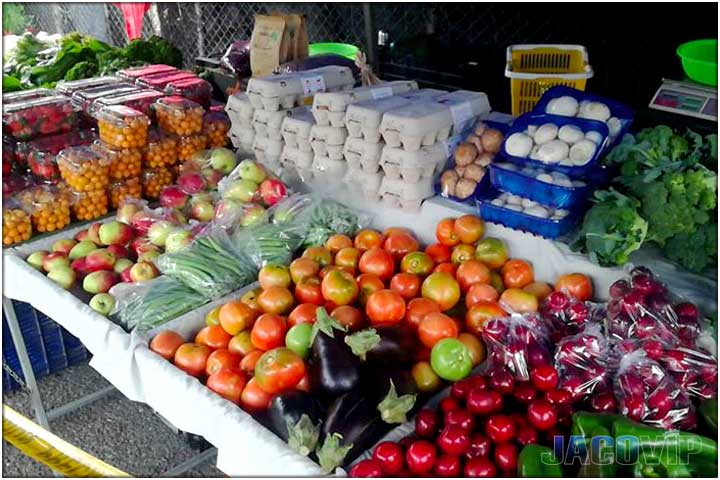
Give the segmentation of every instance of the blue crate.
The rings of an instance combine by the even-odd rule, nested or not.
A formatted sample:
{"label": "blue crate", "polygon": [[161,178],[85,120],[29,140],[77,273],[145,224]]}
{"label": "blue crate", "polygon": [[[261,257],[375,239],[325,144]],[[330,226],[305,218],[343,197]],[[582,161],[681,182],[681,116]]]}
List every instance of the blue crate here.
{"label": "blue crate", "polygon": [[67,356],[68,366],[72,366],[81,363],[87,359],[89,355],[87,350],[81,342],[77,338],[61,327],[62,334],[64,342],[66,354]]}
{"label": "blue crate", "polygon": [[64,342],[60,325],[42,313],[42,312],[35,310],[42,334],[43,342],[51,373],[53,373],[67,368],[68,362]]}

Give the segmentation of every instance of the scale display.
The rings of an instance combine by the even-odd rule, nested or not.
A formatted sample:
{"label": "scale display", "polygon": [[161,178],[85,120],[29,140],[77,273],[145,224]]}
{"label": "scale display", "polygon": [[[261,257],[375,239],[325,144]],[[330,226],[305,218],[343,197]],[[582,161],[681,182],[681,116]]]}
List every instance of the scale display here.
{"label": "scale display", "polygon": [[663,83],[658,89],[650,103],[650,108],[666,111],[683,115],[715,121],[718,119],[718,115],[717,90],[689,82],[682,82],[663,79]]}

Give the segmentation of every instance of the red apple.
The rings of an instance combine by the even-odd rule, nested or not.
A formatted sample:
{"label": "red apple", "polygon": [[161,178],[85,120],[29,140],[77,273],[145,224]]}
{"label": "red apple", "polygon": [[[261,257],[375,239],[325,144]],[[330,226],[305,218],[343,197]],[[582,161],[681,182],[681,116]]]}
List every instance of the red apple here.
{"label": "red apple", "polygon": [[118,282],[118,276],[112,271],[103,270],[101,271],[95,271],[88,274],[83,281],[83,289],[87,292],[92,294],[105,293],[114,285]]}
{"label": "red apple", "polygon": [[260,185],[260,193],[264,202],[270,206],[274,205],[285,197],[287,193],[287,189],[284,183],[276,179],[265,179]]}
{"label": "red apple", "polygon": [[113,254],[106,249],[99,249],[91,252],[85,257],[87,272],[93,272],[105,270],[109,270],[112,271],[116,258]]}
{"label": "red apple", "polygon": [[65,267],[69,267],[70,265],[69,259],[65,253],[55,252],[47,255],[43,258],[42,262],[42,266],[45,271],[49,272],[55,268],[62,266]]}
{"label": "red apple", "polygon": [[179,185],[181,191],[185,193],[190,195],[198,193],[204,190],[206,186],[206,182],[204,177],[200,173],[194,172],[183,173],[177,180],[177,184]]}
{"label": "red apple", "polygon": [[130,275],[131,267],[128,267],[120,273],[120,277],[122,282],[127,283],[132,283],[133,281]]}
{"label": "red apple", "polygon": [[134,237],[133,231],[130,225],[116,221],[112,221],[102,225],[99,229],[99,237],[102,244],[107,245],[114,245],[112,244],[124,245],[130,242]]}
{"label": "red apple", "polygon": [[117,258],[128,258],[129,254],[128,248],[123,245],[117,244],[112,244],[107,247],[107,251],[113,254]]}
{"label": "red apple", "polygon": [[88,234],[88,238],[86,239],[93,241],[96,245],[101,245],[102,243],[99,236],[99,232],[100,228],[103,225],[100,223],[93,223],[87,230]]}
{"label": "red apple", "polygon": [[168,208],[178,208],[180,209],[185,207],[189,198],[187,194],[183,192],[179,186],[173,185],[162,188],[159,200],[162,206]]}
{"label": "red apple", "polygon": [[66,253],[64,254],[68,255],[70,251],[78,242],[72,239],[62,239],[55,242],[52,247],[52,251],[55,252]]}

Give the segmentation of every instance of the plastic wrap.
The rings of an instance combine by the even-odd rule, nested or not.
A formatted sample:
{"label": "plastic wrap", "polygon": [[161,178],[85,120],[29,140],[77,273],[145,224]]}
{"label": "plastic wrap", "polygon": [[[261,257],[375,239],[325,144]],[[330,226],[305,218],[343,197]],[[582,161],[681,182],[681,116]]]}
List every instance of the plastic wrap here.
{"label": "plastic wrap", "polygon": [[551,293],[548,297],[544,299],[540,307],[539,312],[548,323],[552,330],[552,337],[554,341],[558,341],[567,336],[577,334],[589,326],[595,324],[601,324],[604,322],[606,311],[604,304],[580,301],[564,292],[556,291]]}
{"label": "plastic wrap", "polygon": [[482,332],[482,336],[487,348],[490,368],[507,368],[517,380],[526,381],[530,379],[530,372],[535,366],[551,364],[553,347],[550,340],[550,330],[547,324],[539,315],[532,314],[493,318],[487,321]]}
{"label": "plastic wrap", "polygon": [[250,160],[243,160],[226,176],[218,184],[218,191],[223,198],[239,200],[245,203],[260,203],[265,206],[272,206],[283,200],[287,195],[287,187],[269,169],[266,164]]}
{"label": "plastic wrap", "polygon": [[105,216],[108,212],[108,195],[105,189],[89,191],[70,191],[71,210],[74,218],[79,221],[90,221]]}
{"label": "plastic wrap", "polygon": [[251,75],[250,58],[250,40],[240,40],[232,42],[223,55],[220,61],[222,66],[239,78],[247,77]]}
{"label": "plastic wrap", "polygon": [[119,105],[135,109],[141,112],[150,118],[154,118],[154,113],[152,106],[159,98],[164,98],[164,94],[155,90],[149,89],[145,89],[139,91],[117,96],[98,98],[91,107],[91,114],[94,115],[96,111],[104,107],[109,106]]}
{"label": "plastic wrap", "polygon": [[4,201],[2,210],[3,220],[2,234],[3,238],[3,246],[8,246],[25,241],[30,239],[32,235],[32,228],[31,217],[26,211],[22,209],[20,203],[16,201],[11,200],[9,201]]}
{"label": "plastic wrap", "polygon": [[[30,141],[24,142],[18,142],[16,145],[16,160],[22,164],[29,164],[32,171],[32,157],[38,154],[44,156],[48,154],[53,156],[63,149],[71,146],[90,145],[97,137],[95,130],[88,129],[82,130],[75,130],[65,133],[40,137]],[[41,170],[33,173],[41,177],[46,177]],[[45,163],[37,158],[35,159],[36,163]],[[48,178],[55,178],[51,176]]]}
{"label": "plastic wrap", "polygon": [[155,102],[154,107],[160,128],[166,132],[178,135],[192,135],[200,133],[203,127],[203,116],[205,112],[202,106],[192,101],[182,97],[176,96],[160,98]]}
{"label": "plastic wrap", "polygon": [[189,135],[177,137],[178,146],[177,150],[178,154],[178,160],[184,162],[191,159],[196,154],[206,149],[207,147],[208,137],[203,133]]}
{"label": "plastic wrap", "polygon": [[109,183],[109,161],[105,158],[101,157],[94,148],[87,146],[80,146],[78,147],[71,147],[61,151],[57,157],[57,161],[60,172],[63,179],[72,190],[83,192],[101,190],[106,188]]}
{"label": "plastic wrap", "polygon": [[674,429],[691,430],[696,426],[697,418],[695,409],[687,393],[683,391],[672,376],[656,361],[649,358],[644,350],[640,349],[624,356],[620,363],[614,383],[615,396],[618,402],[620,413],[632,419],[669,430]]}
{"label": "plastic wrap", "polygon": [[236,248],[223,228],[214,228],[195,238],[190,245],[178,251],[161,255],[157,261],[158,267],[162,273],[177,279],[193,290],[204,295],[209,299],[216,299],[255,281],[257,273],[257,269],[251,260],[240,250]]}
{"label": "plastic wrap", "polygon": [[334,234],[342,234],[353,237],[357,231],[369,224],[371,219],[366,215],[331,199],[322,197],[318,195],[296,195],[286,200],[283,206],[278,206],[275,212],[275,216],[287,209],[291,213],[292,219],[290,223],[297,225],[302,225],[305,229],[303,246],[311,246],[324,245],[328,238]]}
{"label": "plastic wrap", "polygon": [[109,165],[109,175],[112,180],[121,180],[134,177],[139,177],[142,169],[142,164],[143,150],[139,148],[113,148],[101,142],[94,142],[93,147],[101,158],[107,161]]}
{"label": "plastic wrap", "polygon": [[144,167],[150,169],[164,167],[168,167],[176,164],[178,160],[178,139],[174,136],[166,134],[160,130],[154,128],[149,131],[147,144],[144,153]]}
{"label": "plastic wrap", "polygon": [[172,71],[170,72],[163,72],[150,75],[143,75],[136,80],[136,85],[163,91],[169,83],[182,80],[197,78],[196,75],[191,72],[183,71]]}
{"label": "plastic wrap", "polygon": [[18,194],[18,198],[22,205],[24,210],[30,212],[31,216],[33,231],[40,233],[52,232],[65,228],[70,222],[70,201],[66,193],[60,189],[55,187],[44,185],[46,186],[38,186],[25,190]]}
{"label": "plastic wrap", "polygon": [[147,141],[147,135],[150,122],[148,116],[139,111],[132,108],[120,105],[106,106],[95,112],[95,116],[98,121],[99,136],[101,140],[107,144],[117,148],[129,148],[144,147]]}
{"label": "plastic wrap", "polygon": [[164,168],[157,168],[143,171],[141,176],[141,180],[143,189],[143,198],[154,199],[152,200],[159,198],[160,193],[164,187],[172,184],[174,180],[174,174],[170,169]]}
{"label": "plastic wrap", "polygon": [[332,54],[322,54],[320,55],[314,55],[282,64],[277,67],[274,72],[280,74],[305,71],[316,69],[322,67],[333,66],[346,67],[350,69],[355,80],[360,78],[360,70],[357,66],[354,61],[340,55]]}
{"label": "plastic wrap", "polygon": [[112,85],[126,84],[127,81],[117,76],[104,76],[100,77],[96,77],[71,81],[62,81],[58,82],[55,88],[57,92],[71,97],[75,92],[101,86]]}
{"label": "plastic wrap", "polygon": [[62,95],[50,96],[3,106],[3,130],[19,140],[28,140],[40,136],[67,132],[77,128],[77,117],[69,98]]}
{"label": "plastic wrap", "polygon": [[2,194],[4,199],[8,196],[24,190],[35,185],[35,179],[29,175],[11,174],[2,176]]}
{"label": "plastic wrap", "polygon": [[117,75],[122,78],[133,82],[140,77],[150,75],[175,71],[177,71],[177,68],[169,65],[159,64],[155,64],[151,65],[147,65],[129,68],[118,71]]}
{"label": "plastic wrap", "polygon": [[50,89],[42,88],[36,88],[38,89],[27,90],[3,94],[2,97],[2,101],[3,105],[8,105],[16,103],[20,103],[38,99],[46,97],[53,96],[54,92]]}
{"label": "plastic wrap", "polygon": [[212,97],[213,89],[212,85],[207,80],[195,77],[170,82],[165,86],[164,91],[167,95],[177,95],[188,99],[199,104],[206,109],[210,107],[210,102]]}
{"label": "plastic wrap", "polygon": [[125,199],[129,198],[138,199],[142,198],[142,185],[139,177],[134,177],[112,182],[108,188],[108,192],[111,208],[116,209],[120,206]]}
{"label": "plastic wrap", "polygon": [[135,92],[139,90],[139,87],[127,84],[114,85],[107,84],[91,88],[80,90],[74,93],[71,98],[74,107],[88,115],[92,114],[95,101],[101,98],[112,97]]}
{"label": "plastic wrap", "polygon": [[207,139],[207,148],[224,147],[227,143],[228,139],[228,135],[231,125],[229,117],[223,112],[207,112],[203,118],[203,132]]}
{"label": "plastic wrap", "polygon": [[570,395],[573,402],[586,399],[593,395],[604,393],[611,393],[611,373],[608,362],[610,348],[609,343],[603,332],[600,324],[595,323],[589,325],[579,333],[566,337],[557,344],[554,360],[559,380],[558,389],[567,391]]}
{"label": "plastic wrap", "polygon": [[237,229],[233,235],[232,239],[237,248],[241,248],[258,269],[268,264],[279,265],[289,265],[303,241],[304,228],[298,225],[279,223],[264,223],[248,228]]}

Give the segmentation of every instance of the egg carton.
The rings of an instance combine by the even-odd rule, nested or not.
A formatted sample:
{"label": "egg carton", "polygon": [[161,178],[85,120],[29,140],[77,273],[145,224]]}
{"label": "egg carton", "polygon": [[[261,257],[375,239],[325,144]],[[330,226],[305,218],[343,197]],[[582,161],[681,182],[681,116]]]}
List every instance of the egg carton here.
{"label": "egg carton", "polygon": [[252,125],[257,135],[264,138],[270,138],[274,140],[282,140],[281,125],[285,118],[293,116],[297,114],[301,114],[307,109],[305,107],[290,109],[282,109],[277,111],[257,110],[254,111]]}
{"label": "egg carton", "polygon": [[423,201],[428,198],[434,196],[433,181],[432,177],[422,179],[416,183],[409,183],[401,179],[391,179],[385,176],[382,181],[378,192],[383,203],[392,208],[400,208],[410,211],[418,211]]}
{"label": "egg carton", "polygon": [[330,92],[347,91],[351,89],[355,82],[352,72],[349,68],[337,66],[326,66],[315,69],[278,75],[273,75],[257,78],[251,78],[248,82],[247,91],[250,101],[255,108],[271,111],[276,111],[282,108],[287,109],[303,105],[304,99],[310,97],[319,92]]}
{"label": "egg carton", "polygon": [[379,190],[384,176],[382,172],[368,172],[353,168],[348,166],[348,169],[344,181],[344,183],[350,187],[358,190],[364,197],[367,200],[376,202],[380,200]]}
{"label": "egg carton", "polygon": [[293,115],[283,119],[280,130],[283,139],[286,144],[291,147],[297,148],[304,152],[312,152],[311,144],[309,140],[310,136],[310,131],[315,123],[313,116],[309,108],[305,107]]}
{"label": "egg carton", "polygon": [[400,179],[410,183],[416,183],[423,179],[432,178],[435,173],[443,168],[447,158],[444,149],[441,145],[437,144],[429,147],[423,147],[417,151],[413,152],[405,150],[401,148],[385,146],[382,151],[380,161],[380,165],[384,172],[386,177],[392,180]]}
{"label": "egg carton", "polygon": [[453,123],[449,107],[436,103],[418,102],[386,112],[383,116],[379,129],[386,144],[392,147],[401,147],[410,151],[417,151],[423,146],[429,146],[448,139]]}
{"label": "egg carton", "polygon": [[408,92],[397,95],[406,99],[416,101],[434,101],[439,97],[450,92],[445,90],[433,89],[428,88],[426,89],[421,89]]}
{"label": "egg carton", "polygon": [[250,101],[249,96],[243,92],[239,92],[230,96],[225,107],[226,112],[230,118],[232,123],[250,124],[253,118],[253,115],[255,108]]}
{"label": "egg carton", "polygon": [[361,170],[365,172],[374,173],[379,170],[379,165],[384,143],[369,142],[361,138],[356,138],[348,137],[343,148],[343,154],[350,168],[356,170]]}
{"label": "egg carton", "polygon": [[330,92],[316,94],[313,100],[312,112],[317,124],[325,126],[330,125],[337,127],[343,126],[346,111],[348,106],[355,103],[373,99],[379,99],[388,97],[418,89],[416,81],[408,81],[402,80],[389,82],[363,87],[359,87],[347,92],[338,92],[334,93]]}
{"label": "egg carton", "polygon": [[295,147],[292,147],[286,144],[283,149],[281,155],[281,161],[290,163],[299,168],[311,168],[313,163],[314,155],[312,151],[308,152]]}
{"label": "egg carton", "polygon": [[256,135],[255,131],[251,125],[238,125],[232,124],[230,131],[230,135],[236,137],[240,143],[247,144],[252,144],[254,141]]}
{"label": "egg carton", "polygon": [[453,122],[453,128],[451,134],[456,134],[461,133],[473,126],[479,117],[489,114],[491,109],[487,95],[481,92],[459,90],[439,96],[435,100],[436,102],[449,107]]}
{"label": "egg carton", "polygon": [[326,178],[333,181],[340,180],[345,176],[347,169],[347,163],[343,160],[338,160],[330,158],[326,156],[319,155],[315,155],[312,164],[312,169],[316,172],[316,176],[321,173]]}
{"label": "egg carton", "polygon": [[343,149],[345,141],[347,137],[347,130],[343,127],[338,127],[314,125],[311,129],[309,140],[312,148],[316,155],[327,156],[334,160],[343,160]]}
{"label": "egg carton", "polygon": [[279,163],[283,147],[283,143],[282,140],[276,140],[256,136],[253,145],[253,151],[258,161],[266,163]]}
{"label": "egg carton", "polygon": [[348,131],[348,135],[353,138],[362,138],[366,141],[376,143],[380,142],[381,136],[379,129],[383,116],[386,112],[409,105],[411,101],[399,96],[392,97],[376,100],[370,100],[353,104],[348,106],[345,116],[345,126]]}

